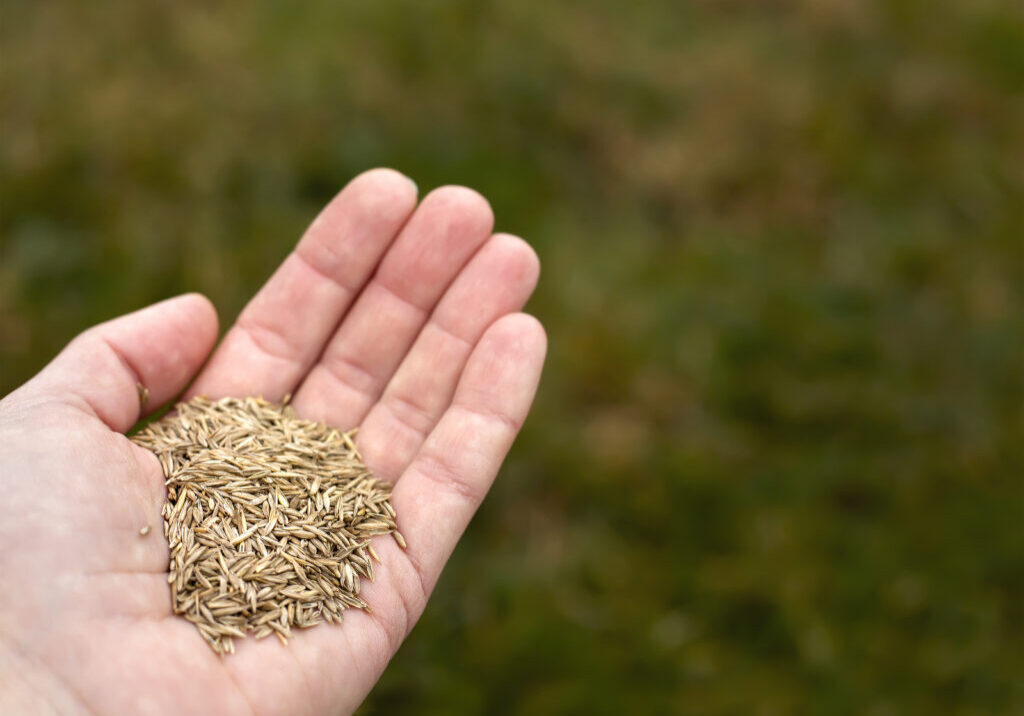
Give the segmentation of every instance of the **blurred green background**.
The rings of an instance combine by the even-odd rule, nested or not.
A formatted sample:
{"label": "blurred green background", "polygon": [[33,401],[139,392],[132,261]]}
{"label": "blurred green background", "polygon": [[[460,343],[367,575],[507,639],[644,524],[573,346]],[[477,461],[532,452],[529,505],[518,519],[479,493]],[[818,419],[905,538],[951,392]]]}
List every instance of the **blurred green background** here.
{"label": "blurred green background", "polygon": [[547,325],[552,347],[538,403],[491,496],[458,549],[424,617],[362,713],[1024,713],[1024,9],[1018,2],[789,0],[318,2],[0,2],[0,394],[26,380],[79,329],[183,290],[204,291],[229,323],[322,206],[353,174],[387,164],[414,176],[423,192],[443,183],[466,183],[490,197],[500,229],[527,237],[543,259],[543,280],[530,307]]}

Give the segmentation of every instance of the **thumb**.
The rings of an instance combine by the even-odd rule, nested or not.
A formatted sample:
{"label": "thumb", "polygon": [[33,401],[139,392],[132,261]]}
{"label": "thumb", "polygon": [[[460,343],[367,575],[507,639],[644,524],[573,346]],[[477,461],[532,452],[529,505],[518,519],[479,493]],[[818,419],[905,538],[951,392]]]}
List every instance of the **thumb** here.
{"label": "thumb", "polygon": [[91,328],[78,336],[47,366],[17,393],[22,395],[49,396],[85,408],[114,430],[125,433],[142,414],[138,385],[147,388],[152,405],[159,406],[179,394],[198,370],[212,349],[218,333],[216,312],[209,300],[198,294],[189,294],[167,300]]}

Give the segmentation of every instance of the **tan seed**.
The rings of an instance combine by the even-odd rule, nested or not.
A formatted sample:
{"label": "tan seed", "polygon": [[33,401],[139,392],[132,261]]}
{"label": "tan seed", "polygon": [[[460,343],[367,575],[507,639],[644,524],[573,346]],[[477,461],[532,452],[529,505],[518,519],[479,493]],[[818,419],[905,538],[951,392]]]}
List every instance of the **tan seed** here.
{"label": "tan seed", "polygon": [[[359,596],[360,576],[373,579],[372,559],[380,560],[369,541],[371,536],[391,534],[403,549],[406,541],[395,529],[395,512],[390,503],[390,486],[375,478],[363,463],[353,441],[355,431],[341,432],[324,424],[301,420],[287,404],[273,404],[259,398],[209,400],[198,396],[131,438],[158,455],[169,494],[161,513],[171,552],[168,578],[174,611],[192,623],[218,654],[234,653],[234,639],[251,635],[259,639],[275,634],[285,645],[293,627],[305,628],[338,621],[345,607],[370,608]],[[149,525],[139,529],[141,537],[150,534]]]}

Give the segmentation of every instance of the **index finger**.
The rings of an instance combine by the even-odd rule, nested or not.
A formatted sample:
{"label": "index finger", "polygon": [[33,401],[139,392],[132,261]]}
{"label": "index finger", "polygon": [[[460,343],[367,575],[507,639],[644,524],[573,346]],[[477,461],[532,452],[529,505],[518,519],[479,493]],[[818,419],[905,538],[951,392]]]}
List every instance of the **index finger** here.
{"label": "index finger", "polygon": [[354,178],[325,208],[307,230],[300,242],[241,314],[185,397],[203,394],[212,397],[258,395],[276,401],[293,391],[319,356],[325,344],[417,204],[417,190],[412,181],[392,169],[374,169]]}

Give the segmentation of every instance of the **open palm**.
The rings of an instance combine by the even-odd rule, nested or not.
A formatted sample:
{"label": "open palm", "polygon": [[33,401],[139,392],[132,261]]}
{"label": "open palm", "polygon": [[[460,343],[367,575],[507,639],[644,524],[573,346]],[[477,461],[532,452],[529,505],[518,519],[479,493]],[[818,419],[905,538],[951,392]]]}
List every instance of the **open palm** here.
{"label": "open palm", "polygon": [[[545,352],[545,336],[537,320],[518,312],[537,283],[538,258],[520,238],[491,234],[493,218],[486,201],[469,189],[450,187],[434,191],[417,206],[416,186],[397,172],[376,169],[355,179],[326,207],[271,279],[249,304],[197,377],[217,338],[216,314],[207,300],[195,294],[173,299],[86,331],[32,380],[0,403],[0,711],[126,713],[310,714],[351,712],[362,701],[420,615],[443,566],[501,464],[532,402]],[[186,395],[260,395],[274,401],[291,392],[298,415],[348,429],[359,424],[358,445],[372,470],[395,484],[392,500],[409,547],[404,553],[388,538],[374,541],[384,565],[362,591],[373,612],[346,611],[343,623],[296,632],[287,648],[274,640],[238,640],[234,657],[217,658],[192,625],[172,614],[167,580],[168,546],[160,528],[165,489],[158,460],[123,437],[141,415],[136,383],[147,386],[152,407],[174,398],[195,377]]]}

